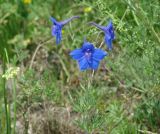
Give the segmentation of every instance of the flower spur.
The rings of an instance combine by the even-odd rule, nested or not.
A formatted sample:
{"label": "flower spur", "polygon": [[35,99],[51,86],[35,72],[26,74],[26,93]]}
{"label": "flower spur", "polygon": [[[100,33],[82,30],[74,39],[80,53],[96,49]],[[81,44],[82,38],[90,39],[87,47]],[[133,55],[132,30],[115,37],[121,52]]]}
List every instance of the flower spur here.
{"label": "flower spur", "polygon": [[70,21],[74,19],[79,18],[79,16],[74,16],[70,18],[60,22],[58,22],[55,18],[51,17],[50,18],[53,24],[51,31],[52,31],[52,36],[55,36],[56,38],[56,44],[60,44],[60,43],[62,39],[62,30],[63,26],[70,22]]}

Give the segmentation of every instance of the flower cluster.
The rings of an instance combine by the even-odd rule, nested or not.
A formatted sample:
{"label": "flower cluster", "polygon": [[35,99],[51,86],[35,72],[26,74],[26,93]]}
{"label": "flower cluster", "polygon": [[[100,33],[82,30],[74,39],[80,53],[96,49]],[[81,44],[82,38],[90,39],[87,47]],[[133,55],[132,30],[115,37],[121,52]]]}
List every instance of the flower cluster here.
{"label": "flower cluster", "polygon": [[9,69],[5,72],[6,73],[2,75],[2,78],[5,78],[7,80],[13,78],[18,75],[18,74],[20,70],[20,68],[18,67],[12,67],[8,68]]}
{"label": "flower cluster", "polygon": [[[95,48],[93,44],[84,40],[82,47],[78,49],[73,50],[70,54],[71,57],[78,62],[79,68],[81,71],[89,69],[97,70],[100,62],[106,55],[107,57],[107,52],[106,52],[99,48]],[[115,36],[112,22],[110,21],[108,25],[107,26],[103,26],[99,25],[94,22],[91,22],[88,24],[92,25],[96,26],[96,27],[104,32],[104,39],[108,49],[111,50],[112,50],[112,42],[115,38]],[[62,30],[63,26],[70,22],[70,21],[74,19],[79,18],[79,16],[74,16],[66,20],[59,22],[55,19],[52,16],[51,18],[52,24],[53,22],[52,31],[52,36],[56,37],[56,44],[60,44],[60,43],[62,39]]]}

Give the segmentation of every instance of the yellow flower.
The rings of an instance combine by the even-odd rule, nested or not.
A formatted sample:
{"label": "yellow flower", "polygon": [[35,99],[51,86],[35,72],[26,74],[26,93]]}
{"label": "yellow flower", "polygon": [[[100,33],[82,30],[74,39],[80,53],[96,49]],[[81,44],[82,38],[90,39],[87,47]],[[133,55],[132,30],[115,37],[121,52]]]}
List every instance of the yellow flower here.
{"label": "yellow flower", "polygon": [[31,0],[23,0],[23,3],[25,4],[29,4],[33,1]]}
{"label": "yellow flower", "polygon": [[66,31],[62,30],[62,34],[66,33],[64,32]]}
{"label": "yellow flower", "polygon": [[86,7],[85,9],[84,7],[84,12],[87,13],[92,11],[92,8],[90,7]]}

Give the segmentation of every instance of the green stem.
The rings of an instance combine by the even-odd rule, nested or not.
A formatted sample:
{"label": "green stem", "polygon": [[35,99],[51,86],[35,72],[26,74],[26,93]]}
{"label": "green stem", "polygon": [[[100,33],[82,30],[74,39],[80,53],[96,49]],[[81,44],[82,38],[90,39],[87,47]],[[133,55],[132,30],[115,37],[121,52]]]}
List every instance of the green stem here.
{"label": "green stem", "polygon": [[[3,87],[4,100],[5,108],[5,114],[6,118],[7,130],[7,134],[10,134],[9,119],[7,105],[7,95],[5,86],[6,84],[6,79],[5,78],[1,79],[3,80],[3,85],[2,83]],[[5,60],[3,57],[3,74],[5,74],[6,67]]]}
{"label": "green stem", "polygon": [[[5,83],[4,88],[4,92],[5,96],[4,94],[6,101],[6,109],[7,114],[6,118],[7,122],[7,134],[11,134],[11,119],[10,112],[10,108],[9,104],[7,104],[8,103],[7,100],[7,95],[5,87],[6,83],[6,79],[4,78]],[[5,60],[5,58],[7,62],[9,65],[9,60],[8,53],[6,48],[4,48],[4,52],[5,56],[3,62],[4,66],[4,70],[3,74],[5,74],[6,67],[6,63]]]}
{"label": "green stem", "polygon": [[14,78],[13,81],[13,89],[14,103],[14,123],[13,130],[13,134],[16,134],[15,130],[16,124],[16,82]]}
{"label": "green stem", "polygon": [[11,115],[10,117],[11,114],[10,109],[10,105],[7,105],[8,115],[9,128],[9,134],[11,134]]}

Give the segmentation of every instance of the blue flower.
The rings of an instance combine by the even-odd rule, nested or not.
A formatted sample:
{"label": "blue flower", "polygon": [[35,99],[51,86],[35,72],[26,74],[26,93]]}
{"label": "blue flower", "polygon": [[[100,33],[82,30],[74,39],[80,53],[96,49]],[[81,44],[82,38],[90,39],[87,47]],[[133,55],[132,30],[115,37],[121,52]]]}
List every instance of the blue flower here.
{"label": "blue flower", "polygon": [[79,67],[81,71],[88,69],[90,69],[97,70],[100,62],[107,54],[106,52],[100,49],[96,48],[94,48],[93,44],[92,44],[89,42],[84,41],[83,45],[80,49],[76,49],[71,52],[70,55],[70,57],[71,55],[73,59],[78,61]]}
{"label": "blue flower", "polygon": [[101,30],[105,33],[105,43],[106,43],[109,50],[112,50],[112,42],[115,38],[114,30],[112,22],[110,21],[108,25],[106,26],[102,26],[97,24],[93,22],[89,23],[95,26]]}
{"label": "blue flower", "polygon": [[65,24],[69,23],[72,19],[79,18],[79,16],[74,16],[66,20],[59,22],[55,19],[56,18],[50,17],[50,18],[53,24],[51,31],[52,31],[52,36],[55,36],[56,38],[56,44],[60,44],[62,37],[62,29]]}

